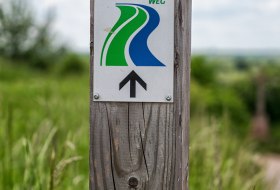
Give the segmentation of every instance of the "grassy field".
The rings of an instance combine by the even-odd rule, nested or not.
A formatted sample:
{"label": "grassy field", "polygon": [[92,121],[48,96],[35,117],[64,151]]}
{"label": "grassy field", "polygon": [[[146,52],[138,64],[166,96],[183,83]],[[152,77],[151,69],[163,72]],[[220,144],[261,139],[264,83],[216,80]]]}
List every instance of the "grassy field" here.
{"label": "grassy field", "polygon": [[[88,182],[89,118],[89,74],[66,76],[62,77],[58,75],[42,73],[24,68],[19,65],[5,64],[0,59],[0,189],[7,190],[63,190],[88,189]],[[232,134],[228,126],[232,124],[226,116],[222,119],[212,118],[203,113],[192,115],[191,128],[190,167],[190,190],[269,190],[264,185],[262,179],[262,172],[254,162],[254,153],[251,152],[247,142],[242,141]]]}
{"label": "grassy field", "polygon": [[0,144],[2,148],[0,150],[0,176],[1,182],[0,189],[65,189],[87,189],[88,185],[88,143],[89,135],[88,114],[89,110],[88,106],[89,98],[88,76],[75,76],[63,78],[52,76],[15,67],[9,68],[2,65],[0,75],[0,104],[1,108],[0,117]]}

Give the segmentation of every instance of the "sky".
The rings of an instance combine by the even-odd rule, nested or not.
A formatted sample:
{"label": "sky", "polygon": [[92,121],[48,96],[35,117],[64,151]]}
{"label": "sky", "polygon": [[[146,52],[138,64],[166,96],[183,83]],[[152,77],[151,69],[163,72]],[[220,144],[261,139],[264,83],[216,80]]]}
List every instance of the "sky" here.
{"label": "sky", "polygon": [[[192,48],[196,50],[215,49],[249,49],[253,50],[280,49],[280,0],[193,0],[192,33]],[[54,9],[56,13],[56,18],[54,28],[60,40],[65,41],[73,50],[84,51],[88,51],[89,45],[89,0],[33,0],[35,8],[39,16],[43,11],[50,9]]]}

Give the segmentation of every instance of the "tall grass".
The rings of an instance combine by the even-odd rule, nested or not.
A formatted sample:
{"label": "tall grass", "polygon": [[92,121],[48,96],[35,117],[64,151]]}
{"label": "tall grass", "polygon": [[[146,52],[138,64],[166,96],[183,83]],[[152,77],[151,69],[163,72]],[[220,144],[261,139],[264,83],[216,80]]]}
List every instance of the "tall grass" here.
{"label": "tall grass", "polygon": [[197,115],[192,117],[191,132],[190,161],[190,189],[197,190],[269,190],[268,186],[264,183],[264,177],[261,169],[256,162],[257,155],[250,151],[250,142],[245,140],[240,140],[232,131],[229,127],[231,125],[229,119],[226,117],[218,121],[212,118],[208,119],[205,115]]}
{"label": "tall grass", "polygon": [[[75,156],[76,152],[74,151],[76,147],[70,138],[66,138],[66,141],[59,145],[56,138],[59,138],[58,131],[50,122],[46,120],[37,128],[33,134],[25,136],[24,135],[18,139],[12,139],[11,123],[9,122],[6,127],[6,134],[1,132],[1,144],[2,149],[0,161],[1,165],[1,182],[0,189],[28,190],[32,189],[36,190],[43,189],[55,190],[53,189],[65,189],[65,187],[70,186],[70,183],[65,186],[62,185],[62,181],[67,173],[67,169],[71,164],[74,169],[74,163],[82,160],[82,156]],[[70,179],[74,180],[76,174],[72,171]],[[10,116],[8,114],[8,122],[10,120]],[[87,181],[85,175],[84,180]]]}
{"label": "tall grass", "polygon": [[87,96],[88,92],[88,76],[79,77],[71,76],[64,78],[48,75],[19,67],[18,68],[0,64],[0,190],[53,190],[88,189],[88,152],[87,148],[88,144],[88,100]]}

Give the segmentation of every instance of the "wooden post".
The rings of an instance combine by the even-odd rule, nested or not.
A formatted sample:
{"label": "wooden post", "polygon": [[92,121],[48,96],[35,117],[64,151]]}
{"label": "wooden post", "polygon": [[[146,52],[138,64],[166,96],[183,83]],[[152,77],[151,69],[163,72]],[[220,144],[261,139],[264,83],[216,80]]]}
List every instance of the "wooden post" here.
{"label": "wooden post", "polygon": [[175,0],[175,56],[174,103],[117,103],[93,102],[93,64],[94,14],[94,0],[91,0],[91,70],[90,88],[91,90],[90,97],[90,190],[124,190],[128,189],[147,190],[188,190],[188,161],[189,153],[188,149],[189,145],[189,106],[190,84],[191,20],[191,0]]}

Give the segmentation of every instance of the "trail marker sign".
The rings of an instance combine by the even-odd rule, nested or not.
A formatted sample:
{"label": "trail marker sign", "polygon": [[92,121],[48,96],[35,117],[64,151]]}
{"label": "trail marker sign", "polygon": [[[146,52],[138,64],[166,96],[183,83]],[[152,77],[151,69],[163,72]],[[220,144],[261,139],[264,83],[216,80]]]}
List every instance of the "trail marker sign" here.
{"label": "trail marker sign", "polygon": [[94,27],[94,101],[140,102],[173,102],[174,62],[174,0],[95,0]]}

